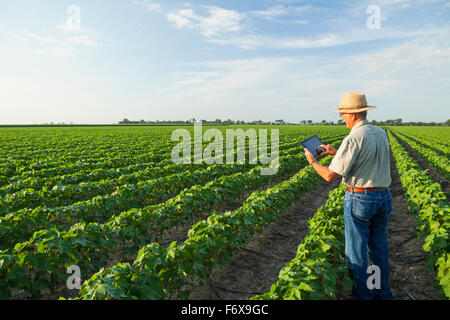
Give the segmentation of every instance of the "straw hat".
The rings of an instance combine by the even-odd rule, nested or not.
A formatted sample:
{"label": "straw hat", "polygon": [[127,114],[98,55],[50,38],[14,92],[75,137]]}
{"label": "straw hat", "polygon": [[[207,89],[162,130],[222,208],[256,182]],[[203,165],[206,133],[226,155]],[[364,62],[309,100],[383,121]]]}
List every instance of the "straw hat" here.
{"label": "straw hat", "polygon": [[341,100],[339,109],[334,112],[341,113],[357,113],[376,108],[375,106],[369,106],[368,107],[366,98],[364,94],[360,92],[353,92],[345,94],[344,94]]}

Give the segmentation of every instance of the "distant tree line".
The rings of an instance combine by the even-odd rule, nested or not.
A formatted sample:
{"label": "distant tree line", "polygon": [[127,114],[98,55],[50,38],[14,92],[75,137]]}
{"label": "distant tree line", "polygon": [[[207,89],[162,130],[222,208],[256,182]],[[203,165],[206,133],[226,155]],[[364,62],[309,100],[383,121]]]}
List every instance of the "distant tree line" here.
{"label": "distant tree line", "polygon": [[[315,122],[311,120],[302,120],[296,123],[291,122],[287,122],[281,119],[279,120],[265,122],[261,120],[252,121],[234,120],[229,119],[225,120],[217,119],[212,121],[206,120],[200,120],[202,124],[211,125],[345,125],[344,121],[340,119],[335,122],[333,121],[328,121],[324,120]],[[450,126],[450,118],[445,122],[440,123],[434,122],[405,122],[401,119],[391,119],[393,120],[380,121],[372,120],[371,123],[380,126]],[[119,122],[120,125],[190,125],[198,120],[194,118],[187,120],[166,120],[162,121],[158,120],[154,121],[148,121],[144,120],[136,121],[131,121],[126,118]]]}
{"label": "distant tree line", "polygon": [[162,120],[150,121],[143,120],[135,121],[131,121],[126,118],[119,122],[119,124],[124,125],[169,125],[190,125],[197,121],[202,121],[202,124],[221,125],[270,125],[293,124],[299,124],[297,123],[288,123],[283,120],[276,120],[272,122],[271,121],[267,122],[260,120],[253,121],[233,120],[229,119],[225,120],[218,119],[210,121],[208,120],[197,120],[194,118],[187,120],[166,120],[160,121]]}
{"label": "distant tree line", "polygon": [[392,119],[394,120],[379,121],[375,121],[375,120],[371,121],[372,124],[382,126],[449,126],[450,124],[450,119],[449,119],[445,122],[440,123],[438,122],[403,122],[402,119]]}

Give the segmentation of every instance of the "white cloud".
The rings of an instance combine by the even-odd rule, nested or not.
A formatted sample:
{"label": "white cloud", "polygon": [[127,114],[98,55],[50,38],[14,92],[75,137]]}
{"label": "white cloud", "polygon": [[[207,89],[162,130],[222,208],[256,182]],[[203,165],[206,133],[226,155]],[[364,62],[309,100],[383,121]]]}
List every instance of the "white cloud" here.
{"label": "white cloud", "polygon": [[161,4],[159,3],[152,3],[147,0],[137,0],[133,1],[133,3],[134,5],[139,6],[145,8],[146,11],[154,13],[160,12],[162,9]]}
{"label": "white cloud", "polygon": [[192,28],[194,24],[193,20],[197,20],[200,18],[197,18],[197,17],[192,9],[182,9],[175,12],[169,12],[166,16],[169,22],[175,23],[176,26],[181,29],[185,27],[187,27]]}
{"label": "white cloud", "polygon": [[67,22],[57,26],[57,28],[65,33],[86,33],[90,30],[80,27],[75,28]]}
{"label": "white cloud", "polygon": [[85,35],[74,36],[68,37],[63,40],[63,44],[64,43],[71,46],[77,46],[94,47],[98,47],[99,43],[91,38],[89,35],[85,34]]}
{"label": "white cloud", "polygon": [[26,30],[13,30],[15,31],[6,30],[5,32],[8,37],[12,39],[28,42],[35,41],[43,43],[52,44],[57,44],[61,42],[57,39],[53,37],[47,35],[45,36]]}
{"label": "white cloud", "polygon": [[[93,39],[92,35],[88,33],[84,34],[74,34],[66,31],[64,35],[58,37],[46,34],[41,34],[27,30],[4,30],[4,33],[11,39],[23,42],[26,42],[38,47],[35,52],[42,55],[49,55],[58,57],[75,56],[83,48],[89,48],[99,47],[100,43]],[[63,30],[59,25],[58,29]]]}
{"label": "white cloud", "polygon": [[[87,48],[95,48],[101,46],[97,39],[99,35],[92,32],[88,29],[81,27],[79,17],[72,21],[70,18],[56,27],[53,33],[43,33],[35,31],[25,30],[10,30],[4,27],[0,27],[0,32],[2,32],[11,39],[18,41],[27,43],[35,49],[34,52],[40,55],[48,55],[58,57],[62,57],[75,56]],[[78,7],[74,6],[75,10]],[[67,11],[71,13],[74,11]]]}
{"label": "white cloud", "polygon": [[307,24],[310,22],[307,20],[293,20],[292,23],[297,24]]}
{"label": "white cloud", "polygon": [[53,48],[39,49],[35,52],[40,55],[52,56],[56,57],[60,57],[76,56],[77,52],[73,47],[51,47]]}
{"label": "white cloud", "polygon": [[[404,31],[388,27],[384,27],[376,32],[367,29],[365,23],[360,23],[359,29],[351,20],[351,14],[346,18],[335,19],[331,27],[336,27],[336,23],[340,23],[341,28],[333,28],[333,32],[325,32],[308,36],[282,36],[270,34],[263,34],[249,29],[247,22],[254,18],[258,18],[280,22],[302,25],[309,24],[309,20],[298,18],[303,12],[323,9],[309,5],[297,6],[276,5],[263,10],[256,10],[242,13],[213,6],[203,6],[195,7],[190,4],[185,4],[185,8],[171,11],[166,14],[167,20],[180,29],[189,29],[196,30],[205,37],[208,42],[216,44],[234,46],[245,50],[260,49],[302,49],[328,47],[385,39],[397,39],[434,34],[441,30],[418,30]],[[409,6],[409,2],[405,0],[378,0],[374,2],[384,7],[389,6]],[[358,14],[367,15],[365,6],[368,2],[364,4],[359,3],[350,7],[353,14],[358,8]],[[198,13],[199,8],[205,9],[208,14],[202,15]],[[352,27],[342,27],[345,21],[345,25],[350,23]],[[387,20],[387,15],[382,15],[382,20]],[[284,17],[279,21],[275,19],[279,17]]]}
{"label": "white cloud", "polygon": [[242,31],[243,27],[241,23],[246,14],[242,14],[234,10],[229,10],[214,6],[201,6],[208,12],[209,16],[203,16],[198,14],[192,9],[181,9],[169,12],[166,16],[169,22],[173,23],[177,27],[181,29],[185,28],[196,29],[205,37],[211,37],[218,34]]}
{"label": "white cloud", "polygon": [[391,5],[404,4],[408,2],[408,0],[379,0],[376,2],[380,5],[387,5],[385,6]]}
{"label": "white cloud", "polygon": [[355,63],[359,65],[364,65],[364,71],[368,74],[383,72],[387,76],[405,73],[428,76],[450,74],[450,44],[448,40],[450,37],[450,29],[440,31],[435,37],[424,39],[415,39],[411,41],[400,44],[394,47],[382,50],[376,53],[366,54],[361,54],[355,59]]}
{"label": "white cloud", "polygon": [[280,6],[275,6],[268,9],[264,10],[251,11],[250,13],[254,16],[269,20],[271,20],[275,17],[286,15],[288,12],[285,6],[279,5]]}
{"label": "white cloud", "polygon": [[[400,118],[418,121],[417,103],[430,93],[437,94],[439,101],[433,101],[435,110],[445,110],[443,95],[450,82],[450,29],[429,37],[409,40],[385,49],[363,54],[353,54],[332,60],[328,56],[276,57],[263,57],[246,59],[207,61],[199,63],[186,63],[177,65],[178,69],[184,70],[171,75],[175,81],[157,94],[157,101],[152,100],[151,105],[162,105],[173,113],[174,107],[181,117],[209,118],[214,119],[218,117],[235,119],[252,120],[258,119],[271,120],[281,118],[291,121],[306,119],[323,120],[332,118],[334,109],[343,93],[353,91],[364,91],[372,103],[381,107],[370,115],[379,119]],[[171,116],[163,110],[160,117],[166,118]],[[437,116],[430,113],[427,122]]]}
{"label": "white cloud", "polygon": [[302,49],[326,47],[338,46],[353,43],[363,42],[384,39],[408,38],[421,36],[434,35],[440,33],[442,29],[436,29],[409,31],[404,31],[385,28],[380,31],[375,33],[363,28],[364,29],[346,31],[338,33],[331,33],[319,35],[312,37],[278,37],[270,35],[242,35],[233,37],[208,39],[210,42],[218,44],[235,46],[244,49],[248,50],[264,48],[269,49]]}
{"label": "white cloud", "polygon": [[413,3],[407,0],[365,0],[363,1],[359,1],[355,3],[350,3],[346,4],[348,8],[346,14],[347,12],[348,17],[355,19],[360,19],[364,17],[366,20],[369,16],[366,9],[370,6],[376,6],[380,8],[381,18],[385,21],[392,15],[396,12],[402,11],[410,8]]}
{"label": "white cloud", "polygon": [[293,6],[277,5],[264,10],[260,10],[250,11],[249,14],[256,17],[268,20],[273,20],[277,17],[284,16],[296,16],[305,12],[313,10],[317,10],[319,9],[310,5],[298,6]]}

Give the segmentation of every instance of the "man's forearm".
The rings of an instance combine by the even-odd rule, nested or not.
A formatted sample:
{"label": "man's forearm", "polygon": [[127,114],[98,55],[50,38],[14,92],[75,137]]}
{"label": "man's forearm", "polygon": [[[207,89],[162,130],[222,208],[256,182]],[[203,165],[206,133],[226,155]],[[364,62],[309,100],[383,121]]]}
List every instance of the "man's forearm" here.
{"label": "man's forearm", "polygon": [[320,164],[316,161],[312,161],[311,165],[316,172],[324,179],[328,182],[330,182],[337,179],[339,176],[339,175],[327,167]]}

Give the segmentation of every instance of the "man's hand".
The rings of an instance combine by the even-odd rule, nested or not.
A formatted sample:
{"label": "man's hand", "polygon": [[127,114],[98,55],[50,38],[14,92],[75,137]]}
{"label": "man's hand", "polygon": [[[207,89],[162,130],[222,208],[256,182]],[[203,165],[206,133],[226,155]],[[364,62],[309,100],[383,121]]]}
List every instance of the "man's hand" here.
{"label": "man's hand", "polygon": [[[313,168],[318,174],[328,182],[335,180],[340,176],[336,173],[327,167],[317,163]],[[315,161],[317,162],[316,158],[314,157],[308,149],[304,148],[306,158],[310,165]],[[336,149],[330,147],[333,149],[328,149],[332,152]],[[329,153],[331,154],[335,154],[336,153]],[[326,147],[328,146],[324,146],[322,147]]]}
{"label": "man's hand", "polygon": [[316,161],[316,159],[311,153],[308,149],[304,148],[306,159],[307,157],[307,161],[309,162],[310,165],[313,161]]}
{"label": "man's hand", "polygon": [[330,145],[320,145],[319,147],[323,148],[324,150],[324,152],[320,154],[322,155],[335,155],[337,152],[337,150],[333,147]]}

